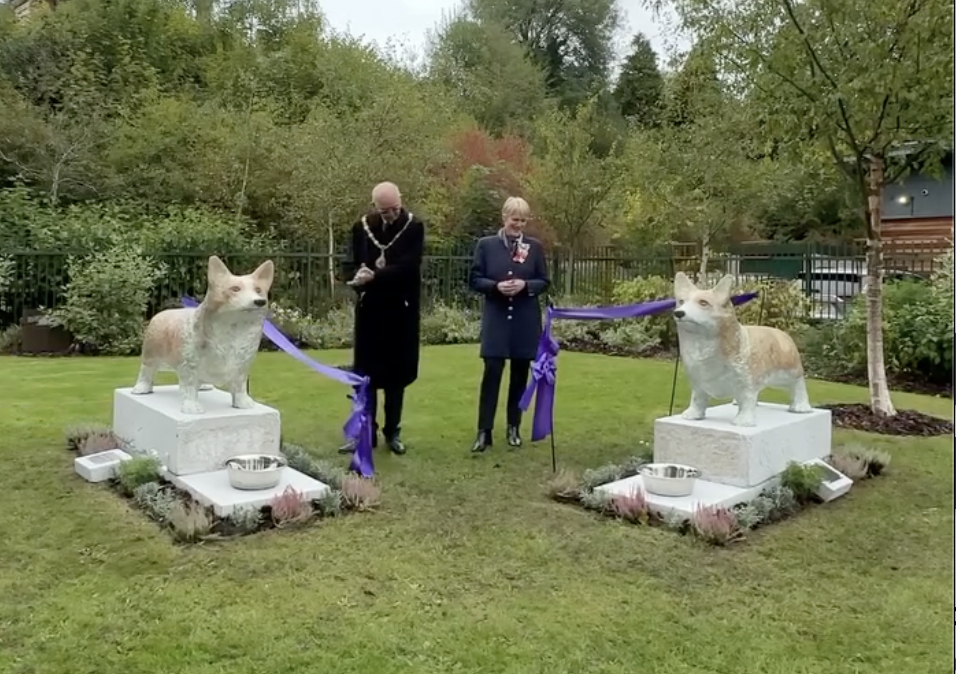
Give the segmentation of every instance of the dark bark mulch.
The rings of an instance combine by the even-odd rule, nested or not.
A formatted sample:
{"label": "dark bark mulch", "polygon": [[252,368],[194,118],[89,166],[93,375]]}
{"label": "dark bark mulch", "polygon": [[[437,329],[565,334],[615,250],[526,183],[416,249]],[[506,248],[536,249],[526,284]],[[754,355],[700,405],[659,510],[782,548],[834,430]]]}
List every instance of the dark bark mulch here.
{"label": "dark bark mulch", "polygon": [[867,404],[833,404],[817,406],[831,411],[833,423],[835,427],[896,436],[914,436],[927,437],[953,434],[954,428],[953,422],[912,410],[898,410],[896,416],[886,417],[875,414]]}

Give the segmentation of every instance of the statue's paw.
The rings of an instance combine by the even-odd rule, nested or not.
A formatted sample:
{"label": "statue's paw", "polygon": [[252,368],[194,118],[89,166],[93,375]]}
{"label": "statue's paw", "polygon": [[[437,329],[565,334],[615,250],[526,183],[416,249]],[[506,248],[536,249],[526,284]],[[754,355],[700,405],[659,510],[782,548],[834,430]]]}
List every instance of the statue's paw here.
{"label": "statue's paw", "polygon": [[151,384],[143,383],[137,383],[131,390],[131,394],[138,395],[149,394],[153,392],[153,388]]}
{"label": "statue's paw", "polygon": [[738,414],[734,419],[732,423],[736,426],[745,427],[752,427],[756,426],[756,422],[755,418],[753,414]]}
{"label": "statue's paw", "polygon": [[805,414],[812,412],[813,410],[812,406],[808,403],[801,403],[797,404],[791,404],[789,408],[790,413]]}
{"label": "statue's paw", "polygon": [[705,413],[691,408],[687,408],[681,415],[682,418],[686,420],[700,420],[705,418]]}
{"label": "statue's paw", "polygon": [[182,413],[187,414],[191,414],[196,415],[203,414],[204,410],[201,404],[197,401],[187,400],[182,403],[181,409]]}
{"label": "statue's paw", "polygon": [[253,409],[255,406],[255,402],[250,396],[246,395],[242,395],[233,397],[233,407],[239,409]]}

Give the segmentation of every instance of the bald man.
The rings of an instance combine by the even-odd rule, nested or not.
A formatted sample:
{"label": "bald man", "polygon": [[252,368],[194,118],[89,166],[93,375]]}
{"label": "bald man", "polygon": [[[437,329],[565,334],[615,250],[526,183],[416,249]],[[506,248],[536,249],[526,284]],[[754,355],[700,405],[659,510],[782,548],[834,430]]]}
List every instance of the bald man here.
{"label": "bald man", "polygon": [[[369,412],[375,422],[374,447],[378,439],[377,409],[379,392],[384,394],[384,420],[382,434],[386,444],[394,454],[405,454],[406,448],[400,437],[405,389],[417,379],[420,347],[420,306],[421,268],[424,245],[424,224],[403,207],[401,193],[394,183],[384,182],[375,186],[372,192],[373,209],[352,226],[351,251],[346,262],[345,274],[356,293],[353,371],[370,378]],[[345,454],[353,450],[353,445],[347,445],[339,450]]]}

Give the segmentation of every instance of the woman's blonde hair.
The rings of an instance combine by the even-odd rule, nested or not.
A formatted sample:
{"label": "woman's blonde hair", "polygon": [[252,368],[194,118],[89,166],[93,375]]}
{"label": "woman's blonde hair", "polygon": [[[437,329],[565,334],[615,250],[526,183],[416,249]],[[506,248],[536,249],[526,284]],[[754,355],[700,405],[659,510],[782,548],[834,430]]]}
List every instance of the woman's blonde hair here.
{"label": "woman's blonde hair", "polygon": [[507,218],[512,215],[516,215],[527,220],[531,214],[531,210],[529,204],[522,198],[513,196],[506,199],[502,208],[502,217]]}

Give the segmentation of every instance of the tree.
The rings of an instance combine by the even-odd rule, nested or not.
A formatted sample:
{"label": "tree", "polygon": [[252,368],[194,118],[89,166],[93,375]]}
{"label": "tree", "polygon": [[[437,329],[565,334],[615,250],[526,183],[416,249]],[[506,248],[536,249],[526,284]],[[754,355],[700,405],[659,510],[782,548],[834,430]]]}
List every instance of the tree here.
{"label": "tree", "polygon": [[[531,172],[527,181],[528,191],[537,214],[549,225],[561,246],[568,250],[572,261],[574,253],[597,235],[619,209],[619,200],[625,174],[622,154],[614,150],[604,157],[595,156],[591,151],[594,106],[593,102],[580,108],[573,114],[556,110],[545,115],[537,125]],[[573,286],[573,276],[569,274],[568,280]]]}
{"label": "tree", "polygon": [[787,192],[792,178],[786,165],[766,159],[755,159],[746,108],[739,102],[727,101],[720,114],[697,119],[694,123],[680,126],[663,126],[637,135],[630,149],[633,184],[638,186],[639,207],[633,212],[645,226],[654,230],[659,238],[692,239],[700,245],[699,274],[706,273],[712,248],[734,237],[751,233],[758,226],[757,216],[779,194]]}
{"label": "tree", "polygon": [[700,118],[715,114],[723,103],[725,96],[713,55],[704,44],[698,42],[691,49],[678,70],[665,83],[665,121],[671,125],[678,126],[689,124]]}
{"label": "tree", "polygon": [[645,128],[655,127],[659,122],[662,109],[664,81],[658,66],[657,57],[648,39],[639,32],[632,40],[632,50],[622,66],[613,94],[620,108],[621,114]]}
{"label": "tree", "polygon": [[444,24],[431,44],[429,58],[429,75],[455,94],[464,110],[468,111],[484,129],[495,135],[500,136],[512,131],[529,132],[532,119],[545,108],[547,94],[542,73],[508,31],[492,21],[479,22],[461,15]]}
{"label": "tree", "polygon": [[867,231],[866,281],[868,378],[872,411],[888,417],[895,414],[886,379],[882,333],[882,291],[883,263],[880,207],[883,187],[917,164],[933,166],[944,146],[952,144],[953,112],[952,64],[953,42],[953,4],[944,0],[803,0],[755,0],[745,3],[704,0],[657,0],[674,7],[686,27],[706,40],[706,46],[723,62],[743,93],[765,110],[771,133],[794,153],[806,153],[805,138],[813,139],[812,151],[825,151],[858,193]]}
{"label": "tree", "polygon": [[504,26],[517,40],[543,72],[549,91],[558,98],[566,109],[574,110],[607,86],[611,63],[614,56],[613,48],[614,34],[620,20],[620,15],[614,0],[555,0],[545,3],[534,0],[468,0],[467,7],[470,15],[482,22],[490,21]]}

